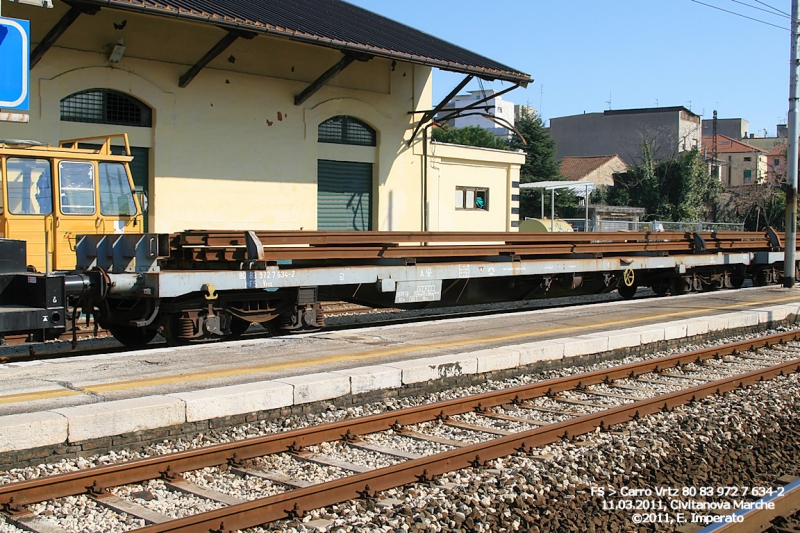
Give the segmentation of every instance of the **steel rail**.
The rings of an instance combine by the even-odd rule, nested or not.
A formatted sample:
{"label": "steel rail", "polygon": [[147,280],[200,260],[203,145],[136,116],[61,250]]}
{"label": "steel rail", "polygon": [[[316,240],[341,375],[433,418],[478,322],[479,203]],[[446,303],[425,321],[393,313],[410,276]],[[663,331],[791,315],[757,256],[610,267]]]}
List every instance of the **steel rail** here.
{"label": "steel rail", "polygon": [[[375,231],[344,232],[326,231],[255,231],[255,235],[266,245],[294,244],[327,245],[406,243],[426,243],[447,242],[483,243],[488,242],[511,243],[552,243],[650,241],[670,241],[690,239],[696,234],[706,240],[756,241],[769,240],[767,232],[682,232],[678,231],[662,232],[594,232],[538,233],[512,232],[425,232]],[[213,244],[245,244],[245,231],[204,231],[191,230],[170,235],[173,246]]]}
{"label": "steel rail", "polygon": [[393,427],[404,426],[522,401],[637,375],[759,348],[800,338],[800,333],[790,332],[770,336],[616,367],[499,391],[392,412],[385,413],[308,428],[160,456],[0,486],[0,508],[8,512],[22,512],[22,506],[43,501],[88,492],[101,492],[106,488],[160,478],[169,478],[184,472],[212,466],[238,463],[246,459],[294,450],[309,446],[387,430]]}
{"label": "steel rail", "polygon": [[[729,516],[739,516],[744,520],[741,522],[732,521],[713,525],[703,529],[697,533],[760,533],[774,529],[773,520],[778,517],[789,517],[800,511],[800,479],[787,485],[776,493],[762,498],[758,503],[770,504],[748,510],[741,510]],[[791,531],[788,529],[778,529],[778,531]]]}
{"label": "steel rail", "polygon": [[416,482],[428,482],[445,473],[466,468],[486,466],[488,461],[520,452],[532,453],[532,449],[615,425],[628,422],[633,419],[676,407],[715,394],[720,394],[789,372],[800,372],[800,358],[790,362],[674,392],[577,418],[423,458],[412,460],[360,474],[272,496],[138,529],[137,533],[188,533],[231,532],[286,518],[301,516],[308,511],[356,498],[375,497],[377,492]]}
{"label": "steel rail", "polygon": [[[691,243],[675,242],[652,242],[648,243],[590,244],[535,245],[459,246],[440,245],[425,247],[412,246],[306,247],[276,247],[264,248],[264,260],[269,261],[283,260],[356,259],[387,259],[461,257],[485,257],[508,256],[530,257],[537,256],[561,256],[577,254],[584,254],[588,255],[601,254],[605,256],[646,252],[675,252],[692,253],[693,249]],[[248,260],[247,250],[243,248],[218,247],[193,247],[181,249],[190,254],[180,259]],[[752,251],[754,247],[746,247],[741,251]]]}

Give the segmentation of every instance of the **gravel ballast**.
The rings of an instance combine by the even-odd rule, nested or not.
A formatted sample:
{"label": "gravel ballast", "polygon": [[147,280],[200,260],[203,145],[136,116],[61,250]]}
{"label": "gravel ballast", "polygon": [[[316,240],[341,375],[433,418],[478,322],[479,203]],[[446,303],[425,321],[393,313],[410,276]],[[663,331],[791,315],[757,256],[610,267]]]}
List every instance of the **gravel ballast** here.
{"label": "gravel ballast", "polygon": [[[676,523],[634,523],[634,510],[612,508],[621,498],[610,496],[608,490],[698,487],[777,486],[777,477],[800,474],[800,428],[798,411],[800,376],[793,374],[690,405],[613,428],[613,432],[597,432],[577,442],[563,442],[535,450],[532,455],[518,455],[493,462],[486,468],[453,472],[429,484],[419,484],[380,493],[378,500],[358,500],[311,512],[301,520],[285,521],[251,531],[286,531],[290,532],[457,531],[673,531]],[[619,360],[581,369],[566,369],[416,397],[394,398],[375,404],[287,418],[279,422],[259,422],[195,436],[192,440],[168,441],[139,450],[125,450],[0,473],[0,484],[212,444],[464,396],[498,388],[505,388],[621,364]],[[81,497],[31,507],[70,532],[124,531],[140,526],[136,519],[110,516],[106,510]],[[184,516],[191,508],[214,509],[220,504],[169,493],[158,480],[137,486],[115,489],[116,493],[169,516]],[[278,493],[286,488],[212,469],[187,474],[187,479],[224,493],[244,498]],[[316,465],[286,455],[260,459],[254,465],[284,472],[294,478],[317,482],[347,475],[335,468]],[[446,445],[422,442],[390,433],[367,436],[366,441],[424,455],[448,449]],[[394,461],[371,453],[345,454],[340,443],[322,445],[310,451],[377,469]],[[476,442],[492,437],[486,434],[430,423],[436,435]],[[536,411],[536,419],[556,422],[567,417]],[[0,518],[0,533],[16,533],[22,531]],[[492,427],[521,431],[525,425],[502,423]],[[787,357],[779,350],[761,350],[764,357]],[[76,508],[87,514],[79,523],[70,518]],[[675,388],[647,384],[654,392],[667,392]],[[472,413],[459,418],[467,423],[478,423]],[[686,365],[684,371],[714,370]],[[542,397],[535,403],[550,406],[551,400]],[[592,412],[596,409],[575,406],[575,411]],[[152,500],[144,500],[133,493],[152,495]],[[645,393],[628,391],[624,394],[646,397]],[[740,367],[753,366],[753,361],[740,361]]]}

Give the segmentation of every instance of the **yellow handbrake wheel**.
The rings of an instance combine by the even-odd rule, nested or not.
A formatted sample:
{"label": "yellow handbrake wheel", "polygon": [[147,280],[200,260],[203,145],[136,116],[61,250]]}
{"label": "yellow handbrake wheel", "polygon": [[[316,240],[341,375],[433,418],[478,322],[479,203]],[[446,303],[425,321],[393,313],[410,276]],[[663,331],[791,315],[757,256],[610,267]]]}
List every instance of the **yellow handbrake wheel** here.
{"label": "yellow handbrake wheel", "polygon": [[635,274],[633,268],[626,268],[623,273],[623,279],[624,283],[628,288],[634,285],[635,278]]}

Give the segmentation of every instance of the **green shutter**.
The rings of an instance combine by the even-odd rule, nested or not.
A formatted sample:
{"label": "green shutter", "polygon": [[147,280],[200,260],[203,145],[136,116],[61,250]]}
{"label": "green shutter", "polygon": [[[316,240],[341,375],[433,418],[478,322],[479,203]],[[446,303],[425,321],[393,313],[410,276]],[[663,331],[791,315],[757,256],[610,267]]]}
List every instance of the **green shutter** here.
{"label": "green shutter", "polygon": [[138,191],[148,191],[149,156],[149,148],[131,147],[131,154],[134,158],[129,165],[135,188]]}
{"label": "green shutter", "polygon": [[318,160],[317,229],[322,230],[342,231],[347,230],[372,230],[371,217],[372,175],[372,163],[367,163]]}

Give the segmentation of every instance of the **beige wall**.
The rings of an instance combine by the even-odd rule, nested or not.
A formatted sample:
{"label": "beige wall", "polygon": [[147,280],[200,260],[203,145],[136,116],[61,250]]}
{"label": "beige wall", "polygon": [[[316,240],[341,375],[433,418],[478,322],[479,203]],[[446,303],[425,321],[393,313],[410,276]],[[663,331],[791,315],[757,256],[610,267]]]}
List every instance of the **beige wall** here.
{"label": "beige wall", "polygon": [[590,182],[599,185],[614,186],[614,174],[626,171],[628,167],[620,158],[617,157],[605,163],[582,178],[578,181]]}
{"label": "beige wall", "polygon": [[[431,143],[429,147],[428,174],[429,226],[430,231],[517,231],[519,189],[512,187],[512,183],[518,183],[520,167],[525,162],[525,155],[521,153],[481,148],[471,148],[441,143]],[[455,187],[476,187],[489,189],[488,210],[460,210],[455,208]]]}
{"label": "beige wall", "polygon": [[[381,59],[354,63],[300,106],[294,105],[294,97],[342,57],[338,51],[265,36],[237,40],[182,89],[177,80],[226,33],[216,27],[104,8],[95,16],[81,15],[31,72],[31,106],[29,124],[0,123],[0,138],[28,138],[56,144],[60,139],[127,131],[133,146],[150,148],[150,231],[169,232],[190,229],[316,229],[317,158],[373,162],[373,228],[381,230],[423,230],[422,188],[423,162],[420,136],[410,148],[407,142],[420,115],[408,112],[431,109],[431,68]],[[60,102],[65,96],[91,88],[113,89],[138,98],[153,109],[153,128],[135,128],[60,121]],[[475,182],[491,181],[494,192],[490,223],[447,215],[442,225],[448,228],[501,230],[508,228],[508,194],[509,170],[502,170],[502,179],[496,178],[492,158],[505,162],[504,155],[481,155],[474,159],[476,166],[461,162],[460,176]],[[377,130],[377,148],[369,148],[317,143],[317,125],[336,115],[354,116]],[[68,9],[58,0],[54,10],[35,9],[17,4],[4,4],[4,16],[31,19],[34,46]],[[108,63],[109,51],[120,40],[128,48],[120,63]],[[488,164],[492,178],[481,178]],[[445,206],[452,206],[452,194],[447,194]],[[124,30],[114,29],[124,21]]]}
{"label": "beige wall", "polygon": [[[766,182],[768,168],[766,155],[762,153],[751,153],[738,153],[721,155],[720,158],[724,160],[727,159],[727,168],[722,167],[722,181],[724,185],[735,186],[762,184]],[[750,170],[752,179],[750,183],[744,183],[744,170]],[[752,161],[745,161],[745,158],[750,158]]]}

